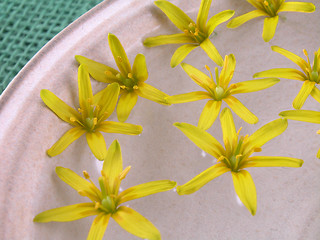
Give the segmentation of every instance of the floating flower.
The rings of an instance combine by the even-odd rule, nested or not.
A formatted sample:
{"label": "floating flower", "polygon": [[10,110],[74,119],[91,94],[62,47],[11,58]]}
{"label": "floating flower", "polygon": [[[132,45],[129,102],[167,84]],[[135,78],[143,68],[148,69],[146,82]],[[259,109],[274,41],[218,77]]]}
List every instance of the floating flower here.
{"label": "floating flower", "polygon": [[205,106],[202,112],[198,123],[198,127],[205,130],[211,127],[220,112],[222,101],[225,101],[236,114],[245,121],[251,124],[254,124],[258,122],[258,118],[251,112],[237,99],[232,95],[240,93],[245,93],[257,91],[270,87],[280,81],[276,78],[270,78],[255,80],[245,81],[229,85],[234,73],[236,62],[234,55],[231,54],[225,57],[223,68],[220,74],[217,67],[215,68],[216,82],[214,81],[210,69],[207,65],[206,68],[210,73],[210,77],[199,70],[188,64],[184,63],[181,64],[182,67],[191,78],[193,80],[199,85],[207,91],[199,91],[182,94],[171,96],[167,98],[168,102],[174,104],[189,102],[204,99],[210,99]]}
{"label": "floating flower", "polygon": [[210,18],[208,22],[206,23],[212,0],[202,0],[198,14],[196,23],[179,8],[168,1],[154,1],[155,5],[160,8],[177,27],[185,33],[166,35],[162,35],[145,39],[144,46],[151,47],[168,44],[177,44],[188,43],[178,48],[173,55],[171,61],[171,67],[174,67],[181,63],[183,60],[191,51],[199,46],[203,49],[214,62],[221,66],[223,63],[223,59],[216,48],[209,39],[215,28],[222,23],[230,19],[235,12],[231,10],[226,10],[219,13]]}
{"label": "floating flower", "polygon": [[130,233],[145,239],[156,240],[161,240],[160,233],[154,225],[147,219],[134,210],[128,207],[120,205],[126,202],[153,194],[170,190],[176,186],[176,182],[165,180],[154,181],[138,185],[119,192],[121,181],[125,178],[131,167],[127,167],[123,171],[121,150],[119,143],[115,140],[111,145],[103,164],[102,175],[99,179],[100,191],[91,180],[89,175],[85,170],[83,173],[87,181],[69,169],[61,167],[56,167],[56,173],[62,180],[73,188],[82,196],[88,197],[92,202],[86,203],[82,203],[48,210],[39,214],[34,218],[34,222],[48,222],[52,221],[61,222],[72,221],[93,215],[97,215],[92,225],[89,233],[87,239],[97,240],[102,239],[108,224],[110,217],[114,219],[121,227]]}
{"label": "floating flower", "polygon": [[275,33],[278,22],[278,17],[279,19],[278,13],[283,12],[301,12],[310,13],[315,11],[315,5],[311,3],[303,2],[285,2],[285,0],[247,0],[247,2],[257,9],[235,18],[230,21],[227,26],[229,28],[235,28],[254,18],[264,16],[264,24],[262,36],[265,42],[270,41],[273,37]]}
{"label": "floating flower", "polygon": [[255,74],[254,77],[275,77],[284,78],[303,81],[302,87],[293,102],[293,107],[296,109],[300,109],[303,105],[309,95],[311,95],[316,101],[320,102],[320,90],[316,86],[320,81],[320,49],[314,53],[314,58],[312,67],[306,50],[302,50],[307,59],[307,61],[296,55],[284,49],[277,46],[272,46],[272,50],[276,52],[281,54],[298,65],[303,71],[298,70],[289,68],[277,68],[264,71]]}
{"label": "floating flower", "polygon": [[86,134],[86,139],[91,150],[97,159],[102,160],[105,158],[107,150],[105,141],[103,136],[100,132],[129,134],[130,135],[136,135],[142,133],[142,127],[138,125],[109,121],[105,121],[113,112],[117,102],[119,93],[119,87],[118,83],[111,84],[97,95],[93,96],[91,86],[89,75],[84,66],[80,65],[78,72],[79,101],[80,107],[77,112],[74,108],[69,106],[50,91],[45,89],[41,90],[40,95],[45,104],[60,118],[74,127],[66,132],[47,152],[48,155],[52,157],[57,155],[64,151],[70,144],[84,134]]}
{"label": "floating flower", "polygon": [[74,58],[81,64],[85,65],[90,75],[97,81],[109,83],[117,82],[120,86],[121,90],[120,93],[120,97],[117,108],[117,117],[120,122],[125,122],[136,103],[139,96],[164,105],[168,105],[165,99],[168,95],[161,91],[144,82],[148,79],[148,73],[145,58],[143,54],[138,54],[135,59],[133,64],[132,69],[126,54],[118,38],[114,35],[109,33],[108,37],[109,45],[116,63],[120,71],[120,72],[101,63],[96,62],[83,56],[78,55]]}
{"label": "floating flower", "polygon": [[185,184],[177,187],[177,192],[181,195],[193,193],[215,178],[227,172],[231,172],[236,193],[242,202],[254,216],[256,212],[256,191],[255,186],[250,174],[243,168],[254,167],[302,167],[303,161],[299,159],[287,157],[269,156],[250,156],[255,152],[260,152],[263,145],[270,140],[284,132],[287,127],[287,119],[277,119],[263,126],[250,136],[239,136],[240,129],[237,133],[235,127],[231,112],[227,107],[221,113],[220,118],[225,148],[212,136],[208,133],[201,129],[192,125],[185,123],[175,123],[174,125],[178,128],[193,142],[204,151],[210,154],[218,160],[218,163],[209,168]]}
{"label": "floating flower", "polygon": [[[281,116],[288,119],[306,122],[315,123],[320,124],[320,112],[309,110],[287,110],[289,111],[284,111],[279,114]],[[319,149],[317,154],[317,158],[320,158],[320,149]],[[320,130],[319,131],[318,129],[317,134],[320,134]]]}

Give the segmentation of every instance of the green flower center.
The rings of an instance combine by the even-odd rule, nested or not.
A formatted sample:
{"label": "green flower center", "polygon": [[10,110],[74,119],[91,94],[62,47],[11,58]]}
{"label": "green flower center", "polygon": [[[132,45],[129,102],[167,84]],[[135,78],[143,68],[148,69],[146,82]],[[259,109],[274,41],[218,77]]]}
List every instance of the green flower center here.
{"label": "green flower center", "polygon": [[269,16],[273,17],[277,15],[278,10],[282,4],[283,2],[283,0],[259,0],[264,10]]}
{"label": "green flower center", "polygon": [[192,23],[191,22],[188,26],[188,28],[184,30],[184,33],[188,36],[190,36],[194,38],[199,44],[203,42],[207,37],[207,35],[199,30],[199,29],[196,24]]}
{"label": "green flower center", "polygon": [[132,91],[138,89],[138,80],[131,74],[133,73],[128,73],[128,76],[126,77],[122,76],[120,73],[115,76],[119,79],[120,83],[120,88],[122,89],[126,89],[128,91]]}

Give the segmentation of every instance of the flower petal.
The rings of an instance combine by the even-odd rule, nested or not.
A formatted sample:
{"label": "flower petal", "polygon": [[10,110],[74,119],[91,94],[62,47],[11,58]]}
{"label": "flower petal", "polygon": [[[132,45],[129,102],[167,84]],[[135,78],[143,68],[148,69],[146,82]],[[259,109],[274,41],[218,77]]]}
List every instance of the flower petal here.
{"label": "flower petal", "polygon": [[279,15],[278,17],[278,15],[273,17],[268,17],[264,19],[264,24],[262,36],[265,42],[269,42],[273,37],[275,33],[278,22]]}
{"label": "flower petal", "polygon": [[173,44],[192,43],[196,43],[196,41],[190,36],[188,36],[184,33],[181,33],[177,34],[165,35],[161,35],[159,36],[146,38],[143,43],[146,47],[152,47],[169,44]]}
{"label": "flower petal", "polygon": [[230,91],[231,94],[246,93],[258,91],[268,88],[274,85],[280,81],[279,79],[275,78],[264,78],[266,79],[261,79],[255,80],[245,81],[234,84],[235,88],[232,88]]}
{"label": "flower petal", "polygon": [[295,158],[288,157],[268,156],[255,156],[246,160],[244,164],[240,167],[242,168],[253,167],[290,167],[297,168],[302,166],[303,162],[303,160]]}
{"label": "flower petal", "polygon": [[86,132],[82,127],[76,127],[67,131],[51,148],[47,150],[47,154],[51,157],[53,157],[63,152],[70,144],[76,140]]}
{"label": "flower petal", "polygon": [[320,103],[320,90],[315,86],[311,92],[310,94],[314,99]]}
{"label": "flower petal", "polygon": [[187,123],[174,123],[173,125],[175,126],[185,134],[193,143],[206,152],[218,159],[223,154],[225,150],[224,149],[218,141],[211,135],[205,131],[197,127]]}
{"label": "flower petal", "polygon": [[211,17],[207,23],[207,28],[208,36],[210,36],[217,26],[227,21],[234,15],[235,11],[231,10],[226,10],[217,14],[212,17]]}
{"label": "flower petal", "polygon": [[307,122],[320,124],[320,112],[309,110],[287,110],[289,111],[284,111],[279,113],[279,115],[285,118],[293,120],[302,121]]}
{"label": "flower petal", "polygon": [[203,88],[210,92],[211,91],[210,88],[215,88],[216,86],[214,82],[205,74],[196,68],[190,65],[185,63],[181,63],[181,66],[183,69],[189,76],[193,81]]}
{"label": "flower petal", "polygon": [[236,114],[242,119],[246,122],[250,124],[254,124],[258,122],[258,118],[248,109],[237,99],[231,95],[226,98],[223,99]]}
{"label": "flower petal", "polygon": [[117,108],[117,116],[119,121],[121,122],[125,122],[129,116],[138,99],[138,95],[135,91],[131,91],[131,92],[126,91],[122,93],[119,100]]}
{"label": "flower petal", "polygon": [[79,101],[80,107],[83,111],[82,115],[83,114],[86,116],[88,113],[90,109],[90,101],[93,101],[93,97],[91,84],[89,74],[84,66],[85,65],[80,65],[78,69],[78,79],[79,97]]}
{"label": "flower petal", "polygon": [[314,4],[313,3],[301,2],[284,2],[280,7],[278,11],[279,12],[287,11],[294,12],[302,12],[309,13],[314,12],[316,8]]}
{"label": "flower petal", "polygon": [[140,198],[157,193],[166,191],[170,190],[176,186],[176,182],[168,180],[160,180],[158,181],[154,181],[138,185],[127,189],[122,192],[118,195],[119,201],[120,202],[117,204],[121,204],[125,202]]}
{"label": "flower petal", "polygon": [[86,135],[87,142],[91,150],[95,157],[99,160],[103,160],[105,157],[107,153],[107,150],[105,141],[103,136],[100,132],[96,131],[97,132],[87,132]]}
{"label": "flower petal", "polygon": [[259,1],[255,0],[245,0],[254,7],[256,8],[264,11],[264,9],[261,4],[263,4]]}
{"label": "flower petal", "polygon": [[247,208],[251,213],[253,215],[255,215],[257,207],[256,190],[255,185],[250,174],[250,173],[245,170],[241,170],[238,172],[231,172],[232,174],[233,181],[235,190],[238,196],[242,202]]}
{"label": "flower petal", "polygon": [[224,144],[229,143],[231,147],[235,139],[237,139],[237,134],[233,118],[231,111],[227,108],[224,108],[221,113],[220,115],[221,129],[222,127],[223,136]]}
{"label": "flower petal", "polygon": [[222,66],[223,64],[223,60],[221,56],[216,48],[212,43],[209,38],[206,38],[200,45],[200,46],[207,54],[217,65]]}
{"label": "flower petal", "polygon": [[102,240],[104,234],[108,225],[108,224],[111,214],[107,214],[103,212],[101,212],[94,220],[92,224],[88,235],[87,240]]}
{"label": "flower petal", "polygon": [[134,235],[144,239],[155,240],[160,240],[161,238],[160,232],[158,230],[150,221],[137,212],[130,208],[124,206],[120,206],[117,210],[112,216],[113,219],[125,230]]}
{"label": "flower petal", "polygon": [[209,100],[211,101],[208,101],[203,109],[198,122],[198,127],[201,129],[206,130],[210,128],[216,119],[219,114],[221,106],[222,101]]}
{"label": "flower petal", "polygon": [[35,222],[42,222],[42,223],[54,221],[57,222],[65,222],[77,220],[83,218],[94,215],[96,215],[100,212],[93,207],[95,207],[95,203],[79,203],[81,204],[76,204],[57,208],[48,210],[41,213],[35,216],[36,217],[32,220]]}
{"label": "flower petal", "polygon": [[116,78],[116,76],[119,72],[116,70],[103,64],[79,55],[76,55],[75,58],[78,62],[79,64],[84,65],[91,76],[96,80],[102,82],[110,83],[114,82],[118,82],[118,78]]}
{"label": "flower petal", "polygon": [[295,69],[287,68],[274,68],[276,69],[272,69],[260,72],[253,75],[254,78],[265,77],[276,77],[289,79],[305,81],[306,80],[306,76],[300,71]]}
{"label": "flower petal", "polygon": [[320,148],[317,153],[317,158],[319,158],[320,160]]}
{"label": "flower petal", "polygon": [[211,98],[211,96],[209,93],[201,91],[195,91],[197,92],[192,92],[188,93],[180,94],[167,97],[166,99],[170,104],[174,104],[190,102],[197,101],[199,100]]}
{"label": "flower petal", "polygon": [[130,74],[131,72],[131,67],[128,59],[124,49],[119,40],[116,36],[110,33],[109,32],[108,37],[109,46],[111,50],[116,63],[120,71],[123,75],[125,77],[127,77],[129,72]]}
{"label": "flower petal", "polygon": [[315,82],[312,82],[308,80],[305,80],[298,94],[294,100],[293,103],[293,107],[296,109],[300,109],[303,105],[307,98],[310,94],[315,86]]}
{"label": "flower petal", "polygon": [[208,16],[208,15],[212,1],[213,0],[202,0],[200,6],[199,11],[197,17],[197,25],[202,32],[206,32],[206,24]]}
{"label": "flower petal", "polygon": [[132,71],[133,76],[137,79],[142,82],[147,80],[148,78],[148,74],[146,62],[145,56],[142,54],[138,54],[135,59],[133,64]]}
{"label": "flower petal", "polygon": [[45,89],[41,89],[40,96],[44,103],[60,118],[64,121],[69,123],[75,126],[75,122],[71,121],[72,118],[76,119],[80,122],[81,117],[79,113],[64,102],[54,94],[50,91]]}
{"label": "flower petal", "polygon": [[226,55],[223,64],[223,68],[220,74],[219,79],[219,83],[223,88],[227,89],[230,82],[233,76],[233,74],[235,70],[236,64],[236,60],[234,55],[232,54],[228,54],[230,55]]}
{"label": "flower petal", "polygon": [[105,121],[100,124],[98,129],[96,130],[108,133],[117,133],[131,135],[137,135],[141,133],[142,131],[142,126],[128,123],[117,122],[109,121]]}
{"label": "flower petal", "polygon": [[228,28],[234,28],[238,27],[248,21],[254,18],[264,16],[269,16],[263,11],[259,10],[256,10],[249,12],[245,14],[232,19],[227,25]]}
{"label": "flower petal", "polygon": [[201,173],[188,182],[183,185],[177,187],[177,193],[180,195],[192,194],[198,190],[206,184],[215,178],[231,170],[222,164],[217,164],[213,166],[212,166]]}
{"label": "flower petal", "polygon": [[198,45],[192,44],[187,44],[180,46],[174,53],[171,59],[171,60],[170,64],[172,68],[173,68],[180,64],[190,52],[194,49],[198,47]]}
{"label": "flower petal", "polygon": [[140,83],[136,92],[139,96],[150,100],[160,104],[167,105],[171,105],[167,102],[166,98],[170,95],[168,95],[165,93],[150,85],[143,82],[144,83]]}
{"label": "flower petal", "polygon": [[179,8],[173,4],[168,1],[155,1],[154,4],[162,10],[172,22],[174,24],[181,30],[184,31],[184,30],[189,28],[189,24],[192,23],[194,23],[192,19],[191,19]]}

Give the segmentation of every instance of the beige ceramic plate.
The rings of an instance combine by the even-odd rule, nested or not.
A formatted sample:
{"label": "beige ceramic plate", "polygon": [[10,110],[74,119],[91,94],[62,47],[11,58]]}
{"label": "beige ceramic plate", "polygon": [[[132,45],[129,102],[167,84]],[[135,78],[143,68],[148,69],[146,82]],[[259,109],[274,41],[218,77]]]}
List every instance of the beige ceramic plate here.
{"label": "beige ceramic plate", "polygon": [[[70,145],[64,153],[51,159],[44,153],[70,126],[59,120],[42,102],[39,95],[41,89],[49,89],[72,106],[77,104],[77,65],[73,55],[80,54],[115,67],[107,41],[107,35],[110,31],[117,36],[123,44],[131,63],[138,52],[146,55],[149,73],[148,83],[172,95],[199,89],[180,67],[170,68],[169,63],[176,46],[171,45],[149,49],[143,48],[142,41],[145,37],[178,32],[173,25],[150,1],[141,0],[104,2],[73,23],[46,45],[17,76],[1,97],[0,106],[1,127],[0,132],[0,154],[1,158],[0,185],[0,239],[86,239],[93,217],[67,223],[36,224],[31,221],[37,213],[53,208],[86,201],[57,177],[54,170],[56,166],[68,167],[79,174],[84,170],[88,171],[93,179],[97,180],[101,166],[91,153],[84,138]],[[320,144],[320,136],[315,134],[319,125],[290,121],[286,132],[267,144],[262,150],[265,155],[278,155],[301,158],[306,161],[301,169],[274,168],[249,169],[257,188],[258,207],[256,216],[252,216],[236,199],[230,174],[226,174],[214,180],[197,192],[188,196],[178,196],[173,190],[130,202],[130,206],[151,220],[161,232],[163,239],[175,240],[248,239],[316,239],[320,237],[320,161],[315,157]],[[142,136],[105,135],[108,146],[116,138],[121,144],[125,166],[132,165],[132,170],[123,183],[123,188],[152,180],[171,179],[183,184],[213,164],[212,157],[204,154],[177,129],[171,125],[176,121],[196,124],[205,102],[201,101],[165,107],[144,99],[140,99],[127,122],[143,125],[144,130]],[[236,29],[227,29],[224,23],[216,29],[217,34],[211,39],[222,55],[234,53],[237,61],[233,82],[251,80],[254,73],[276,67],[296,67],[293,63],[270,49],[273,44],[283,47],[301,56],[303,47],[312,53],[320,47],[320,1],[310,0],[318,9],[314,14],[285,13],[286,20],[280,20],[275,38],[267,44],[261,38],[263,19],[255,19]],[[291,104],[301,86],[301,82],[282,79],[280,83],[264,91],[239,96],[240,100],[261,119],[258,124],[249,126],[235,115],[236,128],[243,126],[242,134],[251,133],[268,122],[277,118],[280,111],[292,109]],[[235,9],[237,15],[253,10],[246,1],[232,0],[214,0],[209,15],[228,9]],[[204,65],[216,66],[200,49],[196,49],[184,61],[204,71]],[[137,239],[123,230],[111,220],[104,239]],[[173,2],[195,19],[201,0],[182,0]],[[309,97],[303,109],[320,110],[320,104]],[[218,119],[209,131],[220,141],[222,136]],[[107,85],[93,81],[93,88],[96,92]]]}

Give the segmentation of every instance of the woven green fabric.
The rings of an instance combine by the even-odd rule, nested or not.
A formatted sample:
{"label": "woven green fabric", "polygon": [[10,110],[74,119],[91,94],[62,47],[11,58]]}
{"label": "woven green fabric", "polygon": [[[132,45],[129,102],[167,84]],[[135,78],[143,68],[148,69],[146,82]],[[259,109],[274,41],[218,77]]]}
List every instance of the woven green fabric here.
{"label": "woven green fabric", "polygon": [[69,24],[103,0],[46,0],[0,0],[0,88],[0,95],[14,77],[39,49]]}

